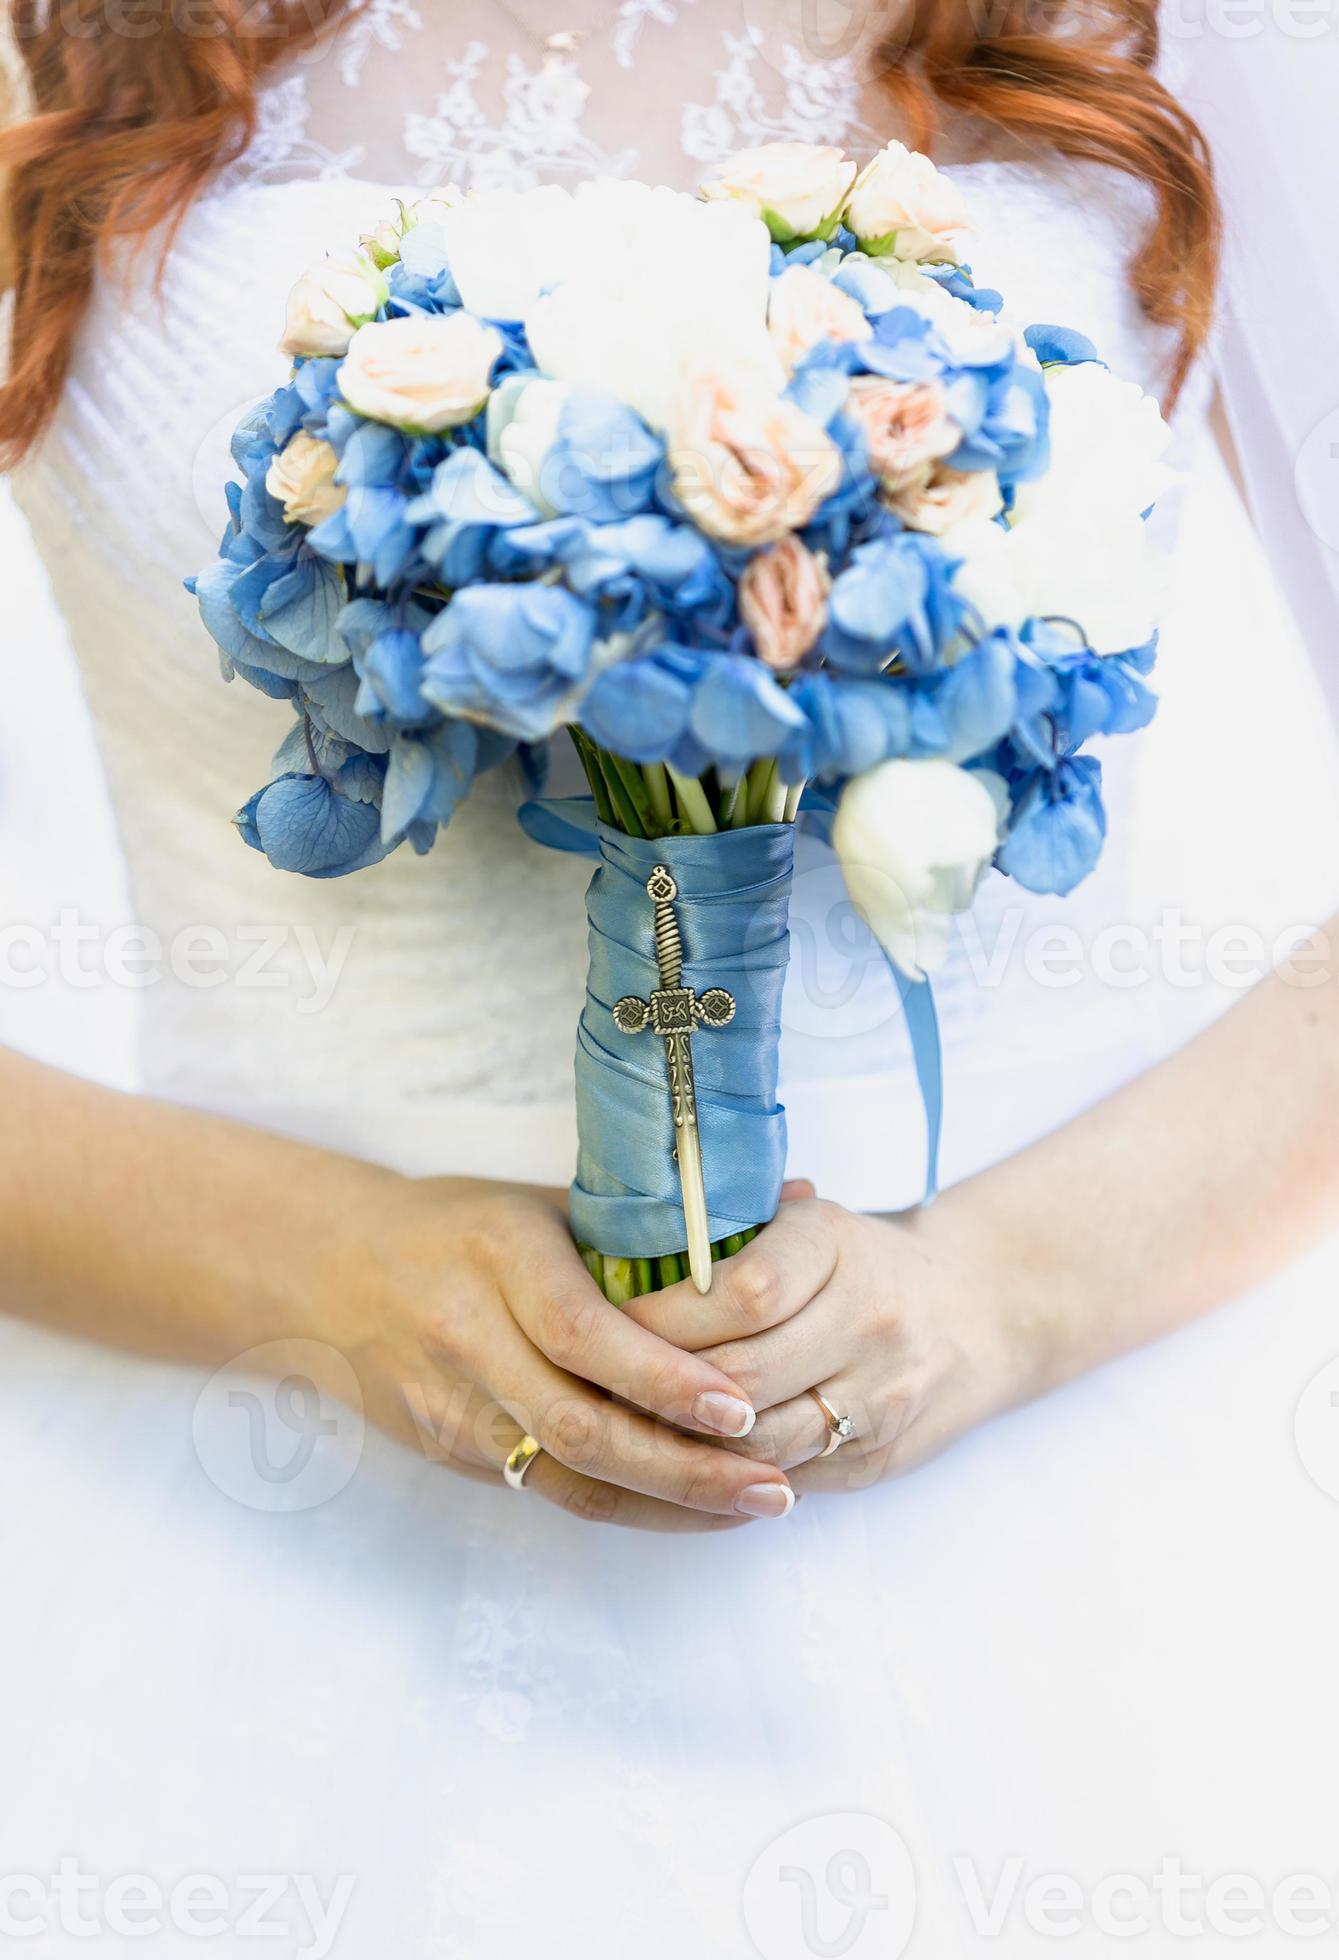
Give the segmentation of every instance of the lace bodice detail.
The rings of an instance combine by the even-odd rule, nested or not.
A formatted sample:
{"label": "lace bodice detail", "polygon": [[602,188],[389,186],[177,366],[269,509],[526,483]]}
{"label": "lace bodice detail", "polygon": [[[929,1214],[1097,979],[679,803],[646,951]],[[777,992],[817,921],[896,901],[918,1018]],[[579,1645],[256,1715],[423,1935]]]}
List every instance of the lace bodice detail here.
{"label": "lace bodice detail", "polygon": [[[332,38],[277,78],[263,94],[256,140],[220,185],[359,175],[431,186],[452,181],[471,187],[518,186],[598,175],[636,175],[652,181],[691,179],[704,165],[743,147],[778,140],[837,142],[856,148],[873,146],[880,118],[861,36],[848,34],[834,46],[817,46],[802,14],[775,0],[751,0],[743,8],[716,0],[625,0],[613,10],[579,1],[556,14],[529,0],[525,8],[478,0],[451,10],[449,28],[413,0],[363,0]],[[571,49],[544,48],[545,37],[574,29]]]}

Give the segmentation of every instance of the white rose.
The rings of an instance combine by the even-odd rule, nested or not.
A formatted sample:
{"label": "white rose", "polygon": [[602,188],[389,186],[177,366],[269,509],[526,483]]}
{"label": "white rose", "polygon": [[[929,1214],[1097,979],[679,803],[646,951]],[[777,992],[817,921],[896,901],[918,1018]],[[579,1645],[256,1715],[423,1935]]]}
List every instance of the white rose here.
{"label": "white rose", "polygon": [[765,222],[774,237],[783,243],[822,234],[836,218],[855,177],[856,167],[838,147],[782,142],[745,150],[724,161],[702,185],[702,196],[709,200],[734,200]]}
{"label": "white rose", "polygon": [[285,334],[280,344],[281,351],[292,356],[332,356],[345,353],[357,329],[374,318],[389,296],[383,272],[359,251],[332,256],[303,276],[293,288],[288,299]]}
{"label": "white rose", "polygon": [[772,281],[768,303],[768,328],[774,345],[789,374],[821,340],[859,341],[870,339],[871,329],[863,309],[856,300],[833,285],[829,279],[805,266],[791,265]]}
{"label": "white rose", "polygon": [[458,185],[450,184],[430,191],[405,209],[405,225],[407,229],[422,225],[439,223],[447,213],[458,208],[465,200],[466,194]]}
{"label": "white rose", "polygon": [[571,193],[554,185],[526,191],[494,191],[475,194],[433,216],[444,237],[449,265],[464,306],[485,319],[519,321],[542,292],[563,276],[568,260],[573,214]]}
{"label": "white rose", "polygon": [[1012,533],[993,521],[969,520],[945,530],[940,539],[947,556],[960,561],[952,581],[955,590],[979,613],[988,630],[998,626],[1017,628],[1023,624],[1029,610],[1021,595],[1012,549]]}
{"label": "white rose", "polygon": [[762,308],[715,303],[709,285],[673,284],[663,287],[648,281],[640,292],[611,298],[602,288],[573,283],[541,298],[526,317],[525,326],[533,357],[546,376],[613,395],[637,411],[652,428],[665,430],[688,376],[700,369],[705,355],[759,392],[780,393],[787,379],[769,335]]}
{"label": "white rose", "polygon": [[487,443],[489,457],[546,517],[556,514],[556,506],[540,492],[545,465],[558,436],[562,413],[575,392],[569,384],[551,379],[508,376],[490,398]]}
{"label": "white rose", "polygon": [[916,980],[939,968],[947,955],[950,919],[969,908],[979,883],[997,848],[1006,790],[999,780],[940,759],[896,760],[886,761],[849,782],[841,797],[831,833],[852,901],[901,972]]}
{"label": "white rose", "polygon": [[470,420],[481,409],[489,393],[492,370],[502,351],[502,340],[496,330],[464,311],[445,316],[413,316],[365,326],[355,335],[338,376],[340,392],[350,407],[366,417],[419,433],[436,433]]}
{"label": "white rose", "polygon": [[334,481],[339,458],[329,442],[300,430],[273,459],[266,475],[266,487],[272,497],[283,504],[285,521],[316,526],[341,507],[347,496],[346,489]]}
{"label": "white rose", "polygon": [[1149,509],[1177,478],[1164,459],[1172,436],[1155,400],[1132,382],[1123,381],[1096,362],[1049,367],[1044,376],[1050,407],[1050,466],[1037,481],[1018,485],[1014,516],[1017,523],[1045,513],[1071,514],[1078,510],[1089,513],[1095,523],[1099,512],[1127,518]]}
{"label": "white rose", "polygon": [[893,140],[859,175],[847,203],[843,220],[866,248],[911,261],[957,261],[959,239],[969,226],[968,212],[957,186],[926,157]]}
{"label": "white rose", "polygon": [[1056,510],[1024,520],[1007,533],[1007,549],[1024,616],[1058,616],[1076,622],[1090,648],[1101,654],[1124,652],[1147,643],[1156,629],[1166,595],[1169,568],[1165,557],[1154,545],[1141,518],[1103,513],[1093,518],[1080,511],[1067,513]]}

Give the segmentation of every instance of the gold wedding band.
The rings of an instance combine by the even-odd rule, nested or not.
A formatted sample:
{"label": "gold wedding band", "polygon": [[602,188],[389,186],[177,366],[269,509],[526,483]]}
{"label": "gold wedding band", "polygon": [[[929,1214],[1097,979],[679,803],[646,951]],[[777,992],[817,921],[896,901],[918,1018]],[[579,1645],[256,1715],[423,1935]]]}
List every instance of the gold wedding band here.
{"label": "gold wedding band", "polygon": [[817,1388],[811,1388],[809,1392],[823,1413],[829,1432],[827,1441],[819,1456],[820,1460],[832,1454],[853,1437],[856,1428],[850,1416],[838,1414]]}
{"label": "gold wedding band", "polygon": [[526,1475],[535,1460],[542,1452],[542,1446],[532,1435],[523,1436],[507,1458],[503,1468],[503,1478],[508,1487],[518,1491],[523,1489]]}

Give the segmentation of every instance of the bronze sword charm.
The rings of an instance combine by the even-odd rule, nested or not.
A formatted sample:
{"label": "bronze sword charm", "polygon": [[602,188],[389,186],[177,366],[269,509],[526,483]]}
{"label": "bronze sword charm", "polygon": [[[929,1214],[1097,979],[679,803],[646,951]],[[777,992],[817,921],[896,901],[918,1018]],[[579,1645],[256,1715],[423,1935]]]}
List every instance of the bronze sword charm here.
{"label": "bronze sword charm", "polygon": [[636,1034],[648,1028],[663,1037],[691,1276],[699,1292],[708,1293],[711,1281],[710,1241],[691,1046],[695,1027],[724,1028],[737,1011],[734,997],[722,988],[710,988],[700,996],[682,981],[683,949],[674,907],[678,888],[667,866],[657,864],[645,888],[654,905],[654,933],[659,983],[648,1000],[626,995],[613,1006],[614,1023],[624,1034]]}

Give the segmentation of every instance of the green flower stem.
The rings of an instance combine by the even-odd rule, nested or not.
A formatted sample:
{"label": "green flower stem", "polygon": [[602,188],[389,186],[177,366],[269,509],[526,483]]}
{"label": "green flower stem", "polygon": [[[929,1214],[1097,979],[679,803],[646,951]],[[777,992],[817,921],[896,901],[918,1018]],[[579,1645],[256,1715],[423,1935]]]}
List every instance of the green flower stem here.
{"label": "green flower stem", "polygon": [[629,834],[650,838],[661,834],[662,829],[641,767],[608,751],[600,751],[601,759],[616,801],[625,800],[635,814],[638,828],[632,829]]}
{"label": "green flower stem", "polygon": [[615,813],[614,822],[626,835],[643,838],[649,835],[635,802],[614,758],[605,751],[596,751]]}
{"label": "green flower stem", "polygon": [[806,785],[803,781],[787,786],[786,791],[783,821],[793,824],[797,819],[800,801]]}
{"label": "green flower stem", "polygon": [[668,774],[674,788],[682,814],[690,829],[692,835],[715,835],[718,827],[700,780],[682,777],[671,765],[667,765]]}
{"label": "green flower stem", "polygon": [[569,732],[590,786],[598,815],[602,822],[613,824],[616,820],[603,770],[597,752],[582,731],[573,724],[569,724]]}
{"label": "green flower stem", "polygon": [[624,1305],[637,1296],[635,1262],[630,1259],[604,1255],[604,1283],[603,1288],[606,1298],[614,1305]]}
{"label": "green flower stem", "polygon": [[782,779],[779,762],[774,765],[767,783],[764,801],[764,821],[771,823],[780,823],[785,821],[788,787]]}
{"label": "green flower stem", "polygon": [[659,1288],[664,1288],[679,1282],[683,1276],[682,1262],[679,1255],[665,1255],[656,1260],[657,1269],[657,1284]]}
{"label": "green flower stem", "polygon": [[674,823],[668,779],[664,763],[651,763],[643,766],[642,773],[650,800],[662,833],[669,833]]}
{"label": "green flower stem", "polygon": [[721,827],[740,827],[743,820],[739,814],[741,807],[747,805],[746,778],[742,776],[732,784],[727,784],[722,791],[719,803],[719,822]]}

